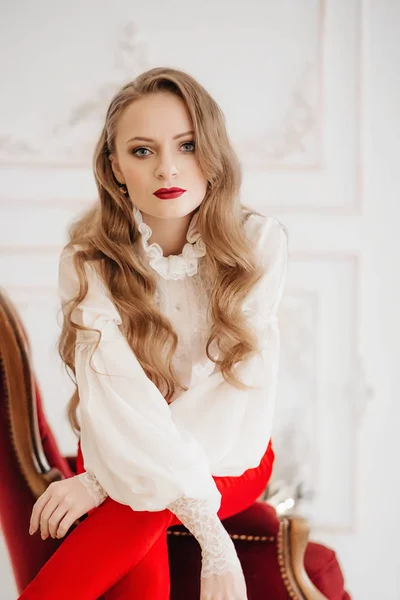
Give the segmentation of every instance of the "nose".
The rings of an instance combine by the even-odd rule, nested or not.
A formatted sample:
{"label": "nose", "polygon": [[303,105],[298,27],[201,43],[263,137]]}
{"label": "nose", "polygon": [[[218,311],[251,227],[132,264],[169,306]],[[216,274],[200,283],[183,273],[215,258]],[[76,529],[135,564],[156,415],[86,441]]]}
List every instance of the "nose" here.
{"label": "nose", "polygon": [[175,178],[179,172],[173,154],[168,152],[163,152],[160,156],[158,163],[155,170],[155,176],[160,179],[168,181],[171,178]]}

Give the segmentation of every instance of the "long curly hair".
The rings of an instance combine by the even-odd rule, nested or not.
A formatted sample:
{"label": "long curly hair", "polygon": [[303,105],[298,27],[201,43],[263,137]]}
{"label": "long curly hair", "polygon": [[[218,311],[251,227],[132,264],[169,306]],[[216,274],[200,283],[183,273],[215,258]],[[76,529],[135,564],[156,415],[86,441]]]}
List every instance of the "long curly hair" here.
{"label": "long curly hair", "polygon": [[[80,293],[64,307],[63,324],[58,346],[60,356],[76,386],[68,406],[68,418],[73,429],[77,434],[80,430],[77,414],[80,394],[76,384],[74,353],[77,330],[85,328],[74,323],[70,315],[86,295],[88,287],[84,264],[89,261],[104,282],[121,317],[121,328],[131,348],[145,372],[169,403],[177,389],[187,390],[177,378],[172,361],[177,347],[178,337],[169,320],[160,311],[155,302],[156,282],[154,271],[142,261],[139,250],[140,235],[133,216],[133,201],[124,194],[112,171],[109,155],[115,151],[115,140],[117,124],[123,112],[132,102],[149,94],[170,92],[177,95],[184,100],[193,122],[196,158],[200,169],[208,183],[205,197],[198,209],[198,229],[207,249],[200,272],[207,273],[212,284],[210,289],[208,311],[211,327],[206,349],[209,359],[218,365],[225,380],[242,389],[247,387],[234,375],[233,366],[258,349],[256,335],[249,327],[241,309],[243,301],[262,276],[262,267],[244,233],[244,221],[253,211],[241,203],[239,196],[242,176],[240,165],[228,137],[223,113],[209,93],[190,75],[179,70],[168,68],[153,68],[122,87],[113,98],[107,112],[104,126],[94,152],[93,165],[99,200],[69,227],[69,241],[65,249],[74,247],[74,262],[80,284]],[[211,356],[210,347],[214,340],[219,350],[219,358]]]}

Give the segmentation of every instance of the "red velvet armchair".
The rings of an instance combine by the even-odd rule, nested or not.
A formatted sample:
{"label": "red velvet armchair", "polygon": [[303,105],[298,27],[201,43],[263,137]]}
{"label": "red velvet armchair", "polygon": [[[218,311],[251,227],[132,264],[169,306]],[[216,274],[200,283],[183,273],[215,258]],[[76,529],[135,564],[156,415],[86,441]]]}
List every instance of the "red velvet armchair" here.
{"label": "red velvet armchair", "polygon": [[[44,414],[39,390],[31,365],[28,340],[15,308],[5,292],[0,290],[0,520],[18,590],[22,591],[63,541],[50,538],[44,541],[38,536],[29,536],[28,529],[33,504],[51,482],[63,478],[73,476],[75,472],[75,457],[62,457]],[[234,541],[242,564],[247,584],[249,600],[289,600],[351,600],[344,588],[343,577],[334,552],[322,545],[308,541],[308,529],[306,521],[298,517],[277,517],[274,509],[265,502],[257,501],[252,507],[224,521],[224,525]],[[200,556],[198,543],[182,525],[169,528],[168,535],[171,579],[171,600],[197,600],[199,592]]]}

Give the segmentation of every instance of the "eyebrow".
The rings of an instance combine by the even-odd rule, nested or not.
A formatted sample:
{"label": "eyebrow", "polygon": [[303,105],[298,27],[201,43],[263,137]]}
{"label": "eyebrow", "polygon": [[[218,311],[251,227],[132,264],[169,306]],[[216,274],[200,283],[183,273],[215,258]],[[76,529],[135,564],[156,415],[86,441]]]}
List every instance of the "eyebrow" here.
{"label": "eyebrow", "polygon": [[[135,136],[137,137],[131,138],[125,143],[128,143],[132,141],[140,141],[151,142],[155,142],[155,140],[153,139],[140,136]],[[175,136],[172,138],[175,140],[185,136],[192,135],[194,135],[194,131],[188,131],[183,133],[182,133]]]}

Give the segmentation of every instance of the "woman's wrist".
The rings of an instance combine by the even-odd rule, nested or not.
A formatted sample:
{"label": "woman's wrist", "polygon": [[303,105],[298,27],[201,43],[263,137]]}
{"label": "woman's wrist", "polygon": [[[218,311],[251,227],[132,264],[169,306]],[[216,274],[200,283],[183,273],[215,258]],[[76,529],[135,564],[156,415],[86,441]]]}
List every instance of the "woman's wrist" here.
{"label": "woman's wrist", "polygon": [[210,523],[208,534],[202,546],[202,568],[201,577],[209,577],[213,575],[223,575],[237,570],[241,570],[241,566],[236,551],[234,544],[228,533],[219,519],[219,523]]}
{"label": "woman's wrist", "polygon": [[208,577],[212,575],[221,575],[241,568],[233,542],[223,525],[217,514],[212,511],[207,500],[202,500],[190,498],[181,498],[167,507],[179,518],[182,523],[193,535],[197,540],[201,548],[202,554],[202,577]]}
{"label": "woman's wrist", "polygon": [[104,502],[104,500],[108,497],[107,493],[98,481],[93,473],[86,471],[76,476],[79,481],[87,488],[88,493],[92,496],[95,501],[95,506],[97,507]]}

